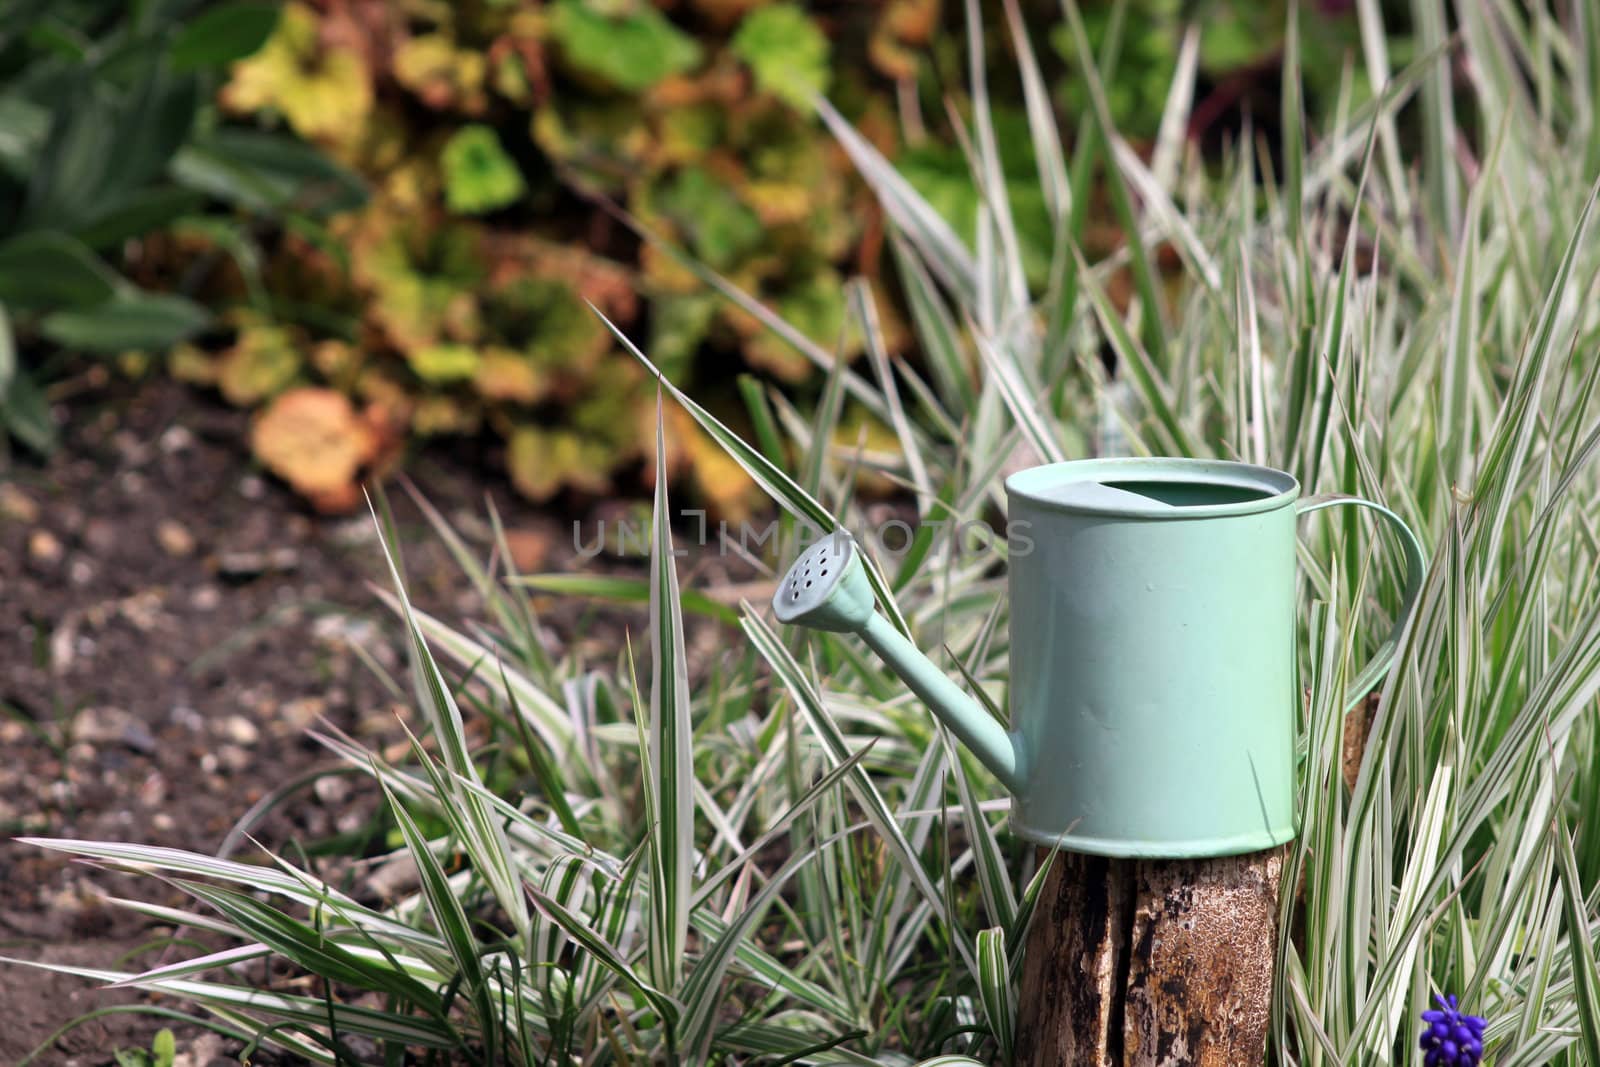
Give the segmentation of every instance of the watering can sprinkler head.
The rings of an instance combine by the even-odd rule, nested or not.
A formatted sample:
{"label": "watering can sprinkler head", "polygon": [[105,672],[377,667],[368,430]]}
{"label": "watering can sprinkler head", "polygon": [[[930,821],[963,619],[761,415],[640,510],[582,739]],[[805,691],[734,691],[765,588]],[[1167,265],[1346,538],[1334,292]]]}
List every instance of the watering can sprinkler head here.
{"label": "watering can sprinkler head", "polygon": [[1023,781],[1020,742],[971,697],[958,687],[876,608],[875,597],[857,546],[848,533],[836,530],[805,550],[785,575],[772,600],[778,621],[828,632],[857,634],[1007,787],[1016,791]]}
{"label": "watering can sprinkler head", "polygon": [[831,632],[857,633],[866,628],[875,613],[875,599],[855,543],[848,533],[837,531],[822,538],[802,553],[785,576],[773,599],[775,614],[780,622]]}

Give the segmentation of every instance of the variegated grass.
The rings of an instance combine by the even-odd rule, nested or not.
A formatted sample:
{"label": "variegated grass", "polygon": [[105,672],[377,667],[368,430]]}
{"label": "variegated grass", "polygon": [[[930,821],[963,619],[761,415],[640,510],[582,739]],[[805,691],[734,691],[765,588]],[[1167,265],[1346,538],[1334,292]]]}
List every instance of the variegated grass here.
{"label": "variegated grass", "polygon": [[[1445,988],[1487,1019],[1490,1054],[1498,1066],[1600,1063],[1600,975],[1593,950],[1600,869],[1600,480],[1596,476],[1600,250],[1591,219],[1600,156],[1600,20],[1593,5],[1415,3],[1419,58],[1392,70],[1376,0],[1357,3],[1364,43],[1327,118],[1304,115],[1291,4],[1278,160],[1247,134],[1220,161],[1199,159],[1182,138],[1194,94],[1194,34],[1187,36],[1155,146],[1141,156],[1112,127],[1100,77],[1116,63],[1115,34],[1095,54],[1072,5],[1063,12],[1093,108],[1064,139],[1015,3],[1007,0],[1015,63],[1054,234],[1048,281],[1029,286],[999,164],[981,45],[970,49],[972,94],[956,110],[983,206],[973,233],[957,233],[825,102],[819,109],[882,202],[920,361],[887,354],[867,287],[850,292],[867,365],[849,368],[722,279],[700,272],[825,369],[828,384],[812,414],[749,381],[750,444],[663,380],[666,402],[682,403],[794,522],[861,527],[855,475],[866,461],[901,483],[923,519],[980,519],[1003,507],[998,475],[1023,463],[1113,450],[1234,457],[1288,469],[1308,492],[1350,491],[1384,501],[1425,536],[1433,560],[1417,612],[1363,739],[1343,713],[1346,675],[1385,633],[1403,585],[1396,559],[1358,520],[1305,527],[1300,726],[1302,832],[1286,863],[1271,1062],[1300,1065],[1410,1063],[1428,993]],[[324,743],[379,783],[419,869],[419,889],[389,904],[356,899],[279,857],[252,864],[107,842],[38,841],[43,846],[168,879],[205,907],[185,911],[125,900],[154,919],[209,930],[237,947],[142,974],[80,972],[161,991],[208,1010],[218,1026],[327,1063],[363,1062],[357,1035],[392,1063],[410,1049],[427,1062],[891,1062],[1009,1055],[1019,947],[1042,874],[1002,830],[994,784],[848,639],[776,632],[760,604],[739,607],[738,632],[705,685],[691,686],[664,488],[657,488],[649,578],[640,588],[568,579],[566,594],[638,595],[648,604],[648,639],[605,666],[577,663],[544,636],[521,576],[484,564],[440,519],[435,525],[489,606],[485,623],[458,629],[393,601],[412,640],[415,699],[429,727],[406,766],[391,766],[339,735]],[[883,610],[1001,708],[1006,701],[1006,615],[1000,559],[960,552],[950,526],[928,522],[903,555],[868,561]],[[530,788],[515,796],[489,789],[461,729],[464,714],[489,715],[522,750]],[[861,404],[897,436],[899,457],[872,462],[835,439],[845,405]],[[252,987],[238,964],[272,955],[330,983],[321,997]],[[1095,182],[1107,189],[1127,244],[1093,264],[1080,251]]]}

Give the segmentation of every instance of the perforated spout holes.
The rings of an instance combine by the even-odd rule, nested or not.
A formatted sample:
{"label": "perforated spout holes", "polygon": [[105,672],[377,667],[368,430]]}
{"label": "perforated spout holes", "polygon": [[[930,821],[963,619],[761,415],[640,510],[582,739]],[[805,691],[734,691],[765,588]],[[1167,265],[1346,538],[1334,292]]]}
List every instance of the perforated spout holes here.
{"label": "perforated spout holes", "polygon": [[823,602],[840,574],[847,548],[841,550],[832,538],[826,538],[802,554],[791,567],[786,584],[787,600],[796,608],[807,609]]}

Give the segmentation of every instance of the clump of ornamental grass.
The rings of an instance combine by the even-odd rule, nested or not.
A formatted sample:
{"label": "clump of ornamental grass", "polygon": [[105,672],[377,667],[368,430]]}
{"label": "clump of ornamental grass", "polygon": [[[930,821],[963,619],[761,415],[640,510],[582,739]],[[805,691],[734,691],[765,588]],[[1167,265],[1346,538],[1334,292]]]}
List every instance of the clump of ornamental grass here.
{"label": "clump of ornamental grass", "polygon": [[[1384,636],[1402,595],[1398,557],[1355,518],[1304,528],[1299,724],[1301,833],[1287,856],[1271,1061],[1287,1065],[1410,1063],[1435,1021],[1422,1016],[1432,993],[1449,988],[1486,1021],[1470,1035],[1497,1066],[1600,1063],[1600,985],[1592,901],[1600,873],[1600,480],[1596,476],[1600,250],[1591,221],[1600,156],[1599,29],[1541,2],[1517,10],[1416,4],[1419,55],[1392,70],[1375,0],[1361,0],[1364,54],[1348,66],[1331,118],[1311,127],[1303,112],[1291,7],[1278,157],[1247,132],[1218,162],[1185,146],[1199,31],[1186,36],[1152,153],[1136,154],[1111,125],[1102,82],[1117,60],[1116,32],[1093,55],[1074,7],[1065,14],[1092,105],[1066,148],[1020,19],[1009,20],[1054,250],[1042,284],[1024,271],[975,44],[970,99],[956,110],[983,203],[971,232],[957,232],[825,104],[822,113],[883,202],[923,369],[889,358],[868,288],[848,293],[867,359],[854,369],[703,268],[701,272],[828,373],[817,410],[802,414],[774,392],[747,386],[755,441],[743,441],[667,382],[663,386],[783,509],[785,552],[797,526],[871,528],[854,490],[865,469],[903,484],[923,520],[905,552],[864,545],[884,613],[1004,708],[1007,655],[1002,540],[968,551],[959,528],[1003,509],[999,475],[1017,464],[1114,450],[1245,459],[1290,470],[1307,492],[1348,491],[1384,501],[1425,537],[1432,561],[1415,616],[1371,716],[1345,716],[1347,674]],[[776,633],[763,606],[738,605],[738,634],[691,687],[683,637],[685,611],[728,612],[680,587],[664,490],[657,488],[648,576],[637,590],[567,581],[568,593],[644,594],[649,635],[608,665],[581,664],[550,642],[503,550],[492,570],[441,523],[440,531],[489,605],[485,621],[458,629],[393,600],[411,642],[413,698],[428,727],[409,762],[394,766],[337,735],[323,741],[379,783],[419,884],[395,902],[363,899],[278,856],[240,862],[106,842],[40,841],[43,846],[169,879],[196,901],[189,910],[125,901],[155,919],[209,930],[233,947],[141,974],[74,972],[147,988],[207,1010],[207,1025],[322,1062],[702,1062],[906,1063],[941,1054],[1003,1060],[1011,1044],[1020,944],[1041,876],[1000,827],[998,789],[848,637]],[[522,762],[515,788],[492,787],[462,725],[484,715]],[[1079,252],[1096,182],[1108,193],[1127,244],[1095,264]],[[836,445],[846,407],[864,409],[894,434],[895,454]],[[264,986],[245,962],[269,957],[325,982]]]}

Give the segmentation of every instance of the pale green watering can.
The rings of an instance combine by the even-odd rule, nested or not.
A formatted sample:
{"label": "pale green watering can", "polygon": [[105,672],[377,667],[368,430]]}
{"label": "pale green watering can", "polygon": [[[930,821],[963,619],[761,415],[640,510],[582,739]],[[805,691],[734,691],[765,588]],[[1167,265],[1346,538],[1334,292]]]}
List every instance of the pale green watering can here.
{"label": "pale green watering can", "polygon": [[1070,461],[1026,469],[1008,478],[1011,731],[1006,730],[879,614],[860,558],[848,534],[831,534],[803,553],[778,588],[772,603],[779,621],[861,636],[1012,792],[1011,828],[1030,841],[1103,856],[1163,858],[1217,856],[1261,850],[1290,840],[1295,833],[1294,788],[1296,518],[1310,511],[1343,504],[1370,508],[1391,522],[1401,538],[1407,573],[1403,606],[1393,632],[1350,686],[1353,705],[1388,671],[1425,574],[1424,555],[1414,535],[1394,513],[1365,499],[1337,496],[1299,499],[1299,483],[1287,472],[1241,463],[1171,458]]}

